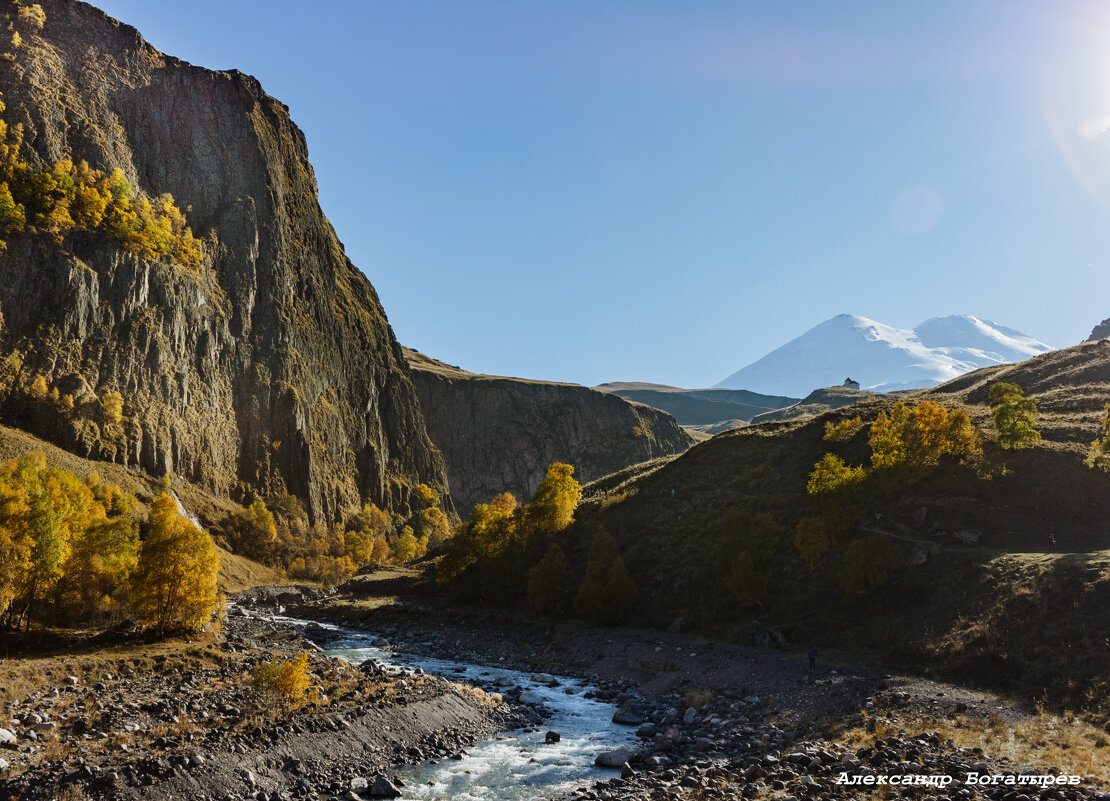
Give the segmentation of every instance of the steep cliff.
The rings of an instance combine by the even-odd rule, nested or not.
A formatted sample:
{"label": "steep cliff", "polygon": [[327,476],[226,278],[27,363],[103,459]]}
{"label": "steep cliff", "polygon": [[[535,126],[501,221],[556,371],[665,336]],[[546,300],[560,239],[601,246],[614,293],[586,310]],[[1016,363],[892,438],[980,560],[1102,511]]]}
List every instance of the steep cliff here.
{"label": "steep cliff", "polygon": [[454,505],[464,517],[472,506],[507,490],[520,499],[530,498],[552,462],[559,461],[575,465],[575,478],[585,483],[638,463],[683,452],[695,442],[666,412],[578,385],[473,374],[434,360],[415,351],[405,350],[432,440],[444,454]]}
{"label": "steep cliff", "polygon": [[[8,125],[23,124],[24,157],[34,169],[49,169],[60,160],[85,161],[98,170],[121,169],[131,185],[152,197],[171,192],[204,245],[205,262],[196,270],[163,261],[145,261],[99,235],[73,233],[59,243],[34,232],[11,237],[0,261],[0,349],[0,414],[5,422],[25,427],[81,454],[161,472],[171,471],[218,493],[239,497],[289,491],[304,500],[316,518],[334,518],[368,500],[404,512],[411,486],[420,481],[445,489],[443,460],[429,439],[405,362],[372,285],[350,262],[320,207],[305,140],[283,104],[268,96],[252,76],[203,69],[162,54],[144,41],[137,31],[78,1],[44,0],[45,27],[25,31],[14,60],[0,62],[0,83]],[[122,415],[114,414],[105,400],[114,391],[123,395]]]}

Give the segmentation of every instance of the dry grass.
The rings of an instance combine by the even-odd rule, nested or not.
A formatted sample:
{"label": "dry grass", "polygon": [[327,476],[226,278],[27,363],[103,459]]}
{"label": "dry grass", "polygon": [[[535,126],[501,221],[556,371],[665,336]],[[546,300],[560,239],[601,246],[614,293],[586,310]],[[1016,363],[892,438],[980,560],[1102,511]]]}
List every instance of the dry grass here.
{"label": "dry grass", "polygon": [[287,579],[283,572],[263,565],[219,548],[220,568],[218,579],[218,589],[224,593],[232,593],[257,586],[286,584]]}
{"label": "dry grass", "polygon": [[700,711],[704,706],[714,700],[715,694],[711,691],[707,689],[700,689],[692,688],[687,690],[684,697],[684,701],[687,708],[693,708]]}
{"label": "dry grass", "polygon": [[1104,731],[1081,720],[1069,713],[1058,715],[1041,710],[1023,720],[1010,721],[995,712],[982,718],[958,715],[950,719],[917,714],[890,722],[877,719],[873,730],[856,728],[836,737],[835,741],[853,750],[874,745],[876,741],[905,733],[922,732],[936,733],[942,740],[950,739],[954,746],[961,748],[980,748],[992,759],[1008,759],[1012,765],[1042,771],[1055,767],[1062,773],[1084,776],[1094,776],[1099,784],[1105,786],[1110,775],[1110,739]]}
{"label": "dry grass", "polygon": [[484,690],[478,687],[465,684],[453,683],[451,686],[457,693],[467,699],[476,703],[481,706],[492,708],[501,704],[503,700],[502,696],[498,693],[488,693]]}
{"label": "dry grass", "polygon": [[[81,648],[89,646],[67,641],[58,646],[63,652],[55,655],[0,659],[0,701],[22,700],[32,693],[53,687],[62,686],[67,676],[77,676],[83,688],[102,680],[109,674],[117,677],[146,672],[162,672],[168,663],[182,670],[219,666],[227,656],[216,645],[214,635],[202,634],[186,640],[173,639],[152,643],[93,647],[82,653]],[[75,653],[63,653],[72,649]]]}

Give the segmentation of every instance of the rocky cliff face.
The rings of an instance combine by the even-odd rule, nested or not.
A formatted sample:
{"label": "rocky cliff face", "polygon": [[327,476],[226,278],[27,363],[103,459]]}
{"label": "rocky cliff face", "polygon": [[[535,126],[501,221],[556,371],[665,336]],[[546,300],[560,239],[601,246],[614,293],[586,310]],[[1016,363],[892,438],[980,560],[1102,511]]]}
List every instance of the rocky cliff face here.
{"label": "rocky cliff face", "polygon": [[1110,318],[1104,320],[1093,328],[1091,334],[1086,341],[1096,341],[1110,337]]}
{"label": "rocky cliff face", "polygon": [[431,437],[445,457],[454,506],[464,518],[473,505],[507,491],[523,501],[531,497],[552,462],[559,461],[575,465],[575,478],[584,483],[656,457],[681,453],[692,445],[695,440],[665,412],[582,386],[473,374],[405,349]]}
{"label": "rocky cliff face", "polygon": [[[222,494],[293,492],[320,518],[333,519],[368,500],[404,512],[410,487],[420,481],[445,489],[443,460],[428,438],[407,367],[372,286],[350,262],[321,209],[304,138],[283,106],[247,75],[201,69],[159,53],[135,31],[81,1],[41,0],[48,19],[43,29],[25,37],[14,62],[0,63],[0,84],[9,125],[23,123],[25,156],[35,169],[47,169],[60,159],[83,160],[99,170],[121,169],[131,183],[151,196],[170,191],[205,244],[206,261],[199,270],[140,260],[100,237],[74,234],[59,246],[41,234],[16,235],[0,259],[0,349],[0,415],[82,454],[142,467],[156,475],[168,470]],[[104,397],[117,390],[124,397],[122,420],[104,410]]]}

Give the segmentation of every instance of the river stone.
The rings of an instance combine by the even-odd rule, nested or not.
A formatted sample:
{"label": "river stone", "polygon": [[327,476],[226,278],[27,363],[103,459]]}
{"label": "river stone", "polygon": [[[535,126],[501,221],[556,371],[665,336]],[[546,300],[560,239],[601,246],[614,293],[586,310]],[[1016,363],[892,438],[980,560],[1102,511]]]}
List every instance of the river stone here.
{"label": "river stone", "polygon": [[683,718],[685,724],[692,724],[696,720],[697,716],[697,712],[695,708],[689,707],[686,711]]}
{"label": "river stone", "polygon": [[520,695],[519,701],[523,704],[534,706],[543,704],[544,700],[541,695],[531,690],[525,690]]}
{"label": "river stone", "polygon": [[545,738],[545,743],[550,744],[559,743],[561,739],[561,735],[557,732],[553,731],[547,731]]}
{"label": "river stone", "polygon": [[595,766],[620,769],[632,758],[633,754],[632,750],[627,748],[619,748],[614,750],[600,753],[595,758]]}
{"label": "river stone", "polygon": [[5,758],[0,758],[0,774],[5,772],[10,768],[10,764]]}
{"label": "river stone", "polygon": [[401,792],[394,784],[384,777],[380,776],[375,779],[368,793],[371,797],[382,797],[395,798],[401,796]]}
{"label": "river stone", "polygon": [[17,739],[16,735],[11,731],[5,728],[0,728],[0,745],[7,745],[14,744]]}
{"label": "river stone", "polygon": [[612,718],[612,722],[621,725],[638,726],[644,722],[642,709],[638,704],[626,703],[617,709]]}

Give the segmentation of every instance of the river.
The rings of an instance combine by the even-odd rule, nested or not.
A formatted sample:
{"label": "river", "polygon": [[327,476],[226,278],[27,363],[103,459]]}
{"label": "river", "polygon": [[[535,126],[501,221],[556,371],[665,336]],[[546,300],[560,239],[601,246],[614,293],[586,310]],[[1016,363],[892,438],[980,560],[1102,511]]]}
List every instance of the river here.
{"label": "river", "polygon": [[[621,747],[635,748],[639,744],[632,728],[611,722],[615,705],[583,696],[592,688],[582,680],[553,676],[534,676],[519,671],[398,653],[371,645],[372,635],[335,629],[348,637],[328,642],[327,653],[359,663],[371,658],[394,670],[418,669],[454,680],[486,686],[496,683],[532,691],[552,713],[539,731],[513,730],[474,744],[462,760],[448,759],[430,761],[403,769],[399,773],[405,782],[403,799],[427,801],[474,798],[486,801],[531,801],[552,798],[590,782],[619,776],[617,771],[594,767],[594,757],[600,752]],[[559,743],[545,745],[545,734],[553,730],[560,735]]]}

